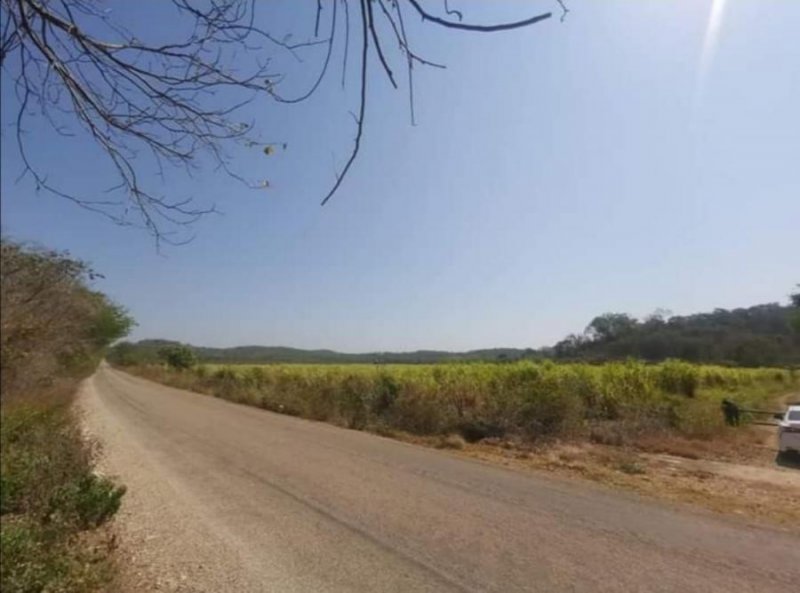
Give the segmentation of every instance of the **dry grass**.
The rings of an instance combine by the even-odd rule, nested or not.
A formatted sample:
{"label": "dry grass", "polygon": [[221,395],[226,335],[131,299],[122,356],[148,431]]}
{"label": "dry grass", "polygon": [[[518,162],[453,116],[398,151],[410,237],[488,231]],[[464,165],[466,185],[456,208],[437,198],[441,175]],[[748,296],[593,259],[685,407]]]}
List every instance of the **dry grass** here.
{"label": "dry grass", "polygon": [[[732,514],[780,526],[800,532],[800,507],[797,503],[800,489],[795,483],[775,483],[766,479],[734,477],[718,470],[712,465],[707,470],[703,462],[683,462],[679,459],[653,456],[631,449],[587,443],[554,443],[537,449],[525,450],[504,449],[491,444],[466,445],[461,454],[524,471],[544,470],[566,476],[583,478],[610,486],[634,491],[652,497],[677,503],[685,503],[725,514]],[[780,470],[759,468],[764,472]]]}
{"label": "dry grass", "polygon": [[[465,443],[458,447],[442,447],[444,437],[422,436],[400,431],[377,431],[384,436],[427,447],[450,449],[455,454],[503,466],[520,471],[543,471],[571,478],[585,479],[611,487],[633,491],[643,495],[679,504],[686,504],[724,514],[730,514],[800,532],[800,506],[796,502],[800,494],[800,485],[791,470],[779,470],[774,467],[775,445],[763,445],[763,453],[753,465],[739,465],[734,463],[707,461],[727,456],[740,463],[748,463],[749,456],[736,455],[737,442],[764,442],[766,432],[755,427],[731,434],[732,439],[714,443],[705,443],[708,447],[680,457],[664,454],[657,455],[632,446],[617,446],[581,441],[555,441],[533,444],[519,440],[492,438],[476,443]],[[689,447],[690,442],[681,440],[676,448]],[[670,449],[669,440],[661,440],[660,445]]]}
{"label": "dry grass", "polygon": [[444,436],[440,437],[436,445],[437,448],[446,449],[451,449],[460,450],[464,449],[467,444],[463,437],[457,434],[449,434]]}

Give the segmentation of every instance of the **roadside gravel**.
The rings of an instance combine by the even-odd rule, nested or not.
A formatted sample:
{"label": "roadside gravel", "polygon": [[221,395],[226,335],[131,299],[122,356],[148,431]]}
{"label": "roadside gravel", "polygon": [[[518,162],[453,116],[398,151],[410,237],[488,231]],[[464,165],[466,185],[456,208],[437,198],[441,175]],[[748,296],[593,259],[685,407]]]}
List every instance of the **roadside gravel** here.
{"label": "roadside gravel", "polygon": [[117,552],[121,580],[116,585],[121,593],[174,591],[182,593],[259,592],[264,590],[264,583],[258,579],[247,578],[250,572],[241,571],[244,557],[237,552],[235,543],[225,536],[224,530],[213,528],[213,518],[204,515],[193,496],[167,475],[162,466],[127,433],[117,418],[108,411],[90,378],[82,385],[77,404],[84,418],[84,424],[90,436],[101,444],[98,470],[104,474],[116,476],[123,470],[124,478],[119,478],[128,488],[123,504],[112,525],[119,546]]}

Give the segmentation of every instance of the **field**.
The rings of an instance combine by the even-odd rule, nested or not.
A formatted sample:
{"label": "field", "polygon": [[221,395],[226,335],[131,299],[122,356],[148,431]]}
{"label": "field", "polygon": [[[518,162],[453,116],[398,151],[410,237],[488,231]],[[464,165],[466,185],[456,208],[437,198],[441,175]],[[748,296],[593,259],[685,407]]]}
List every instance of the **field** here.
{"label": "field", "polygon": [[420,365],[200,365],[191,370],[179,371],[153,366],[138,369],[138,373],[172,385],[279,412],[354,428],[390,432],[395,430],[418,435],[459,435],[469,442],[487,438],[512,438],[530,443],[562,438],[582,438],[607,444],[628,445],[642,435],[670,434],[693,439],[708,439],[726,430],[719,405],[726,396],[747,409],[769,408],[777,396],[796,388],[800,381],[797,371],[774,369],[750,369],[695,365],[674,360],[652,365],[632,361],[599,365],[524,361],[512,363],[479,363]]}

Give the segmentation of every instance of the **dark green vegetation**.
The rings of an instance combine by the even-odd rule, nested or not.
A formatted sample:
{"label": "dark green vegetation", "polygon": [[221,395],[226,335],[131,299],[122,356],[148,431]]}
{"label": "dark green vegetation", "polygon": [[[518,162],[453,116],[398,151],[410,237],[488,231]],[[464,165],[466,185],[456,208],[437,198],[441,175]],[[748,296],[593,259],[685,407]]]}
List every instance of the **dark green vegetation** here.
{"label": "dark green vegetation", "polygon": [[[119,507],[125,489],[92,472],[92,446],[83,439],[66,402],[43,403],[39,401],[2,411],[2,489],[0,498],[2,566],[1,586],[3,591],[16,592],[61,591],[89,591],[104,585],[112,576],[105,556],[110,550],[90,544],[91,531],[106,521]],[[55,399],[68,401],[70,393],[60,393]]]}
{"label": "dark green vegetation", "polygon": [[793,293],[790,297],[792,304],[795,309],[791,322],[794,329],[797,333],[800,333],[800,284],[796,287],[799,289],[797,293]]}
{"label": "dark green vegetation", "polygon": [[179,344],[177,345],[165,346],[158,351],[159,358],[170,368],[178,370],[185,370],[193,367],[198,363],[198,359],[193,349],[188,346]]}
{"label": "dark green vegetation", "polygon": [[570,336],[555,346],[555,353],[558,358],[604,361],[631,357],[651,361],[678,358],[689,361],[752,367],[800,365],[800,332],[795,330],[800,314],[800,296],[793,295],[792,305],[768,304],[733,310],[718,309],[710,313],[671,317],[655,314],[640,322],[624,314],[605,314],[594,319],[583,334]]}
{"label": "dark green vegetation", "polygon": [[695,365],[676,360],[652,365],[634,361],[599,364],[522,361],[511,363],[455,363],[431,365],[200,365],[189,371],[176,371],[164,365],[131,367],[135,373],[171,385],[262,408],[359,429],[371,429],[385,434],[395,430],[422,435],[460,434],[468,442],[490,437],[509,438],[530,442],[551,439],[588,439],[609,444],[641,444],[643,438],[711,438],[732,430],[725,427],[720,409],[722,398],[733,397],[746,408],[768,408],[776,396],[798,388],[800,373],[777,369],[747,369]]}
{"label": "dark green vegetation", "polygon": [[[227,348],[217,348],[190,346],[200,361],[209,363],[250,364],[280,363],[321,364],[366,364],[379,363],[402,364],[420,364],[459,361],[514,360],[522,358],[541,358],[542,354],[531,349],[526,350],[510,348],[476,350],[463,353],[427,350],[404,352],[343,353],[330,350],[306,350],[286,347],[246,346]],[[164,348],[180,345],[179,342],[164,340],[143,340],[136,343],[124,342],[114,347],[109,354],[109,361],[124,366],[129,365],[154,363],[163,360],[159,352]]]}
{"label": "dark green vegetation", "polygon": [[0,427],[0,588],[4,592],[32,593],[41,591],[78,592],[96,590],[110,580],[109,545],[102,545],[96,529],[117,511],[125,489],[93,472],[93,445],[82,435],[70,404],[79,380],[92,372],[110,344],[127,333],[133,322],[123,310],[87,285],[97,276],[87,265],[58,252],[31,248],[3,239],[0,273],[2,320],[0,347],[0,413],[2,417]]}
{"label": "dark green vegetation", "polygon": [[[750,367],[800,365],[800,292],[791,296],[791,305],[768,304],[731,310],[717,309],[713,312],[686,316],[670,316],[658,312],[640,321],[626,314],[609,313],[594,318],[582,334],[570,335],[552,348],[532,349],[497,348],[459,352],[433,351],[400,352],[342,353],[329,350],[306,350],[282,347],[250,346],[227,348],[190,347],[201,362],[228,364],[264,364],[268,363],[339,364],[365,363],[422,364],[464,361],[502,361],[555,359],[599,362],[632,358],[653,362],[676,359],[700,363]],[[144,340],[134,344],[122,343],[111,351],[108,359],[121,366],[162,362],[161,350],[181,344],[164,340]]]}

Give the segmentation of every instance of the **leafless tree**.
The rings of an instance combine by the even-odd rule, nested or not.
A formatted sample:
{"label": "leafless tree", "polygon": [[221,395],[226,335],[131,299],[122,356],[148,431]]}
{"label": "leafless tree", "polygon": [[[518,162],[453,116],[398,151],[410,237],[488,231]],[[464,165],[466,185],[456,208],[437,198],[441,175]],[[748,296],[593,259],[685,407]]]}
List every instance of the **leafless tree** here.
{"label": "leafless tree", "polygon": [[[261,146],[268,155],[274,147],[253,136],[253,122],[242,122],[236,113],[261,95],[282,103],[299,103],[313,96],[332,67],[340,68],[343,86],[351,52],[359,60],[354,142],[322,205],[336,193],[360,151],[368,96],[368,62],[376,58],[392,86],[399,87],[386,50],[392,45],[401,56],[407,76],[412,123],[414,100],[413,74],[415,66],[444,67],[414,52],[408,31],[411,21],[456,30],[487,33],[527,27],[552,17],[550,11],[513,22],[493,24],[467,22],[462,13],[443,2],[441,17],[415,0],[317,0],[313,37],[295,43],[278,37],[260,25],[256,0],[169,0],[185,33],[165,43],[148,42],[117,20],[109,2],[93,0],[0,0],[0,63],[4,83],[12,84],[19,103],[12,126],[24,168],[21,176],[31,176],[37,188],[103,214],[122,224],[133,224],[129,212],[160,241],[177,242],[164,228],[186,225],[215,209],[196,206],[191,199],[174,199],[153,189],[143,164],[148,153],[162,174],[165,166],[183,168],[189,173],[207,156],[215,166],[247,184],[264,187],[267,183],[244,179],[230,167],[229,148],[232,142]],[[108,190],[103,199],[87,199],[63,188],[35,163],[34,152],[27,142],[26,125],[30,117],[44,117],[56,134],[71,135],[80,128],[103,150],[118,183]],[[271,58],[285,52],[301,60],[301,54],[316,46],[324,46],[325,56],[318,75],[308,90],[292,98],[281,93],[282,73],[271,71]],[[333,65],[335,51],[342,53],[338,66]]]}

